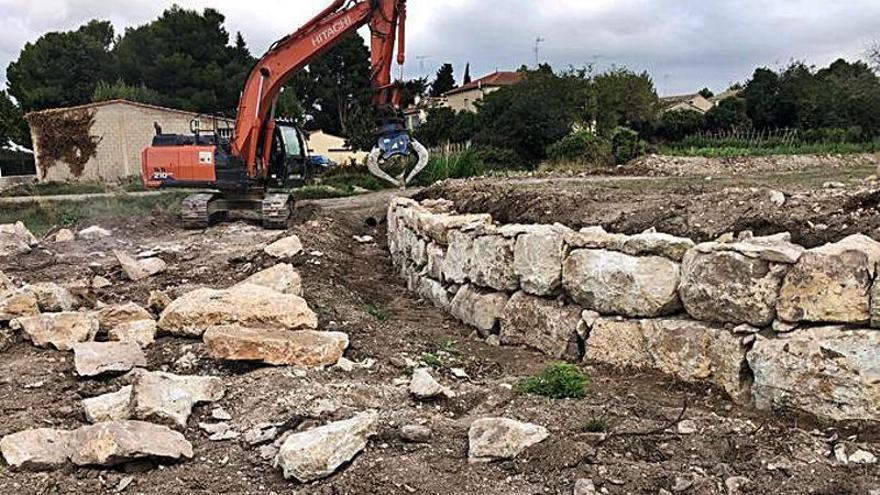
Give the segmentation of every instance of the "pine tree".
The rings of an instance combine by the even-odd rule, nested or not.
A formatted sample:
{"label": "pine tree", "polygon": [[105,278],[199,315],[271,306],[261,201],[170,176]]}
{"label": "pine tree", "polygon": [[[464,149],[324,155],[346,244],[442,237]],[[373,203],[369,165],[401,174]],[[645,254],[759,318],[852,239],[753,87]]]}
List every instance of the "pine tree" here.
{"label": "pine tree", "polygon": [[434,81],[431,86],[430,96],[435,97],[439,97],[449,91],[456,88],[453,65],[449,63],[446,63],[441,66]]}

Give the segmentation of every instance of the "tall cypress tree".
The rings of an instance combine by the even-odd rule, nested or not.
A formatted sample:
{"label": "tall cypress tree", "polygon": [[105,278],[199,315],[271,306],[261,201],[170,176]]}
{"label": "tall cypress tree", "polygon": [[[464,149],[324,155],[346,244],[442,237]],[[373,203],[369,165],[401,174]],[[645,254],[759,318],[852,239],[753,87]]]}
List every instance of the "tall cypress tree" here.
{"label": "tall cypress tree", "polygon": [[431,86],[430,96],[434,97],[438,97],[456,88],[453,65],[448,63],[442,65],[438,71],[435,79]]}
{"label": "tall cypress tree", "polygon": [[470,72],[470,65],[468,62],[466,66],[463,82],[463,85],[471,84],[472,80]]}

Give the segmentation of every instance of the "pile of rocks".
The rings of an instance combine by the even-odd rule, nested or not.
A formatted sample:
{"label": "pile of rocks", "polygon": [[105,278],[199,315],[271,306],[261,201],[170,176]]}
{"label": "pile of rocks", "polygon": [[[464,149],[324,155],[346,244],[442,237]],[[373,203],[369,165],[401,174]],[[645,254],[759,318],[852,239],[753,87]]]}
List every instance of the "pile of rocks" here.
{"label": "pile of rocks", "polygon": [[[293,265],[281,263],[255,274],[229,289],[196,289],[172,301],[164,293],[152,292],[149,306],[161,311],[158,320],[146,309],[134,303],[85,309],[70,291],[53,283],[34,284],[18,288],[5,276],[0,277],[0,319],[36,346],[73,353],[76,376],[89,379],[123,374],[119,390],[82,400],[86,420],[94,424],[71,431],[50,429],[25,430],[0,439],[0,452],[11,466],[26,469],[51,469],[70,463],[77,465],[111,465],[149,457],[161,460],[191,459],[193,447],[178,430],[184,431],[195,406],[220,400],[226,392],[221,378],[205,376],[185,376],[145,369],[148,364],[144,349],[152,345],[158,333],[185,338],[203,338],[209,355],[217,359],[315,368],[337,365],[349,344],[347,334],[317,331],[318,319],[302,297],[302,282]],[[287,442],[281,447],[277,462],[286,472],[304,481],[327,475],[362,450],[378,417],[374,414],[365,422],[358,418],[359,430],[331,425],[322,428],[342,433],[323,434],[321,429],[297,434],[317,439],[336,438],[331,459],[326,461],[322,470],[298,461],[296,451],[313,454],[301,444]],[[153,256],[134,258],[120,251],[115,254],[129,279],[137,281],[164,271],[164,262]],[[302,248],[295,236],[278,241],[270,257],[285,257]],[[217,431],[212,440],[231,440],[230,431]],[[207,424],[206,431],[228,423]],[[231,419],[226,412],[217,416]],[[262,438],[264,431],[251,436]]]}
{"label": "pile of rocks", "polygon": [[508,345],[527,345],[554,357],[660,370],[687,381],[708,381],[726,390],[733,397],[766,408],[784,404],[835,419],[880,419],[880,372],[875,364],[880,356],[880,333],[867,327],[880,327],[880,282],[875,284],[880,243],[858,234],[829,245],[809,250],[792,243],[789,234],[759,237],[746,233],[699,245],[688,239],[651,231],[636,235],[612,234],[599,227],[575,231],[562,225],[495,225],[490,215],[458,215],[447,200],[417,201],[397,197],[388,210],[388,241],[392,257],[409,289],[478,330],[482,337]]}

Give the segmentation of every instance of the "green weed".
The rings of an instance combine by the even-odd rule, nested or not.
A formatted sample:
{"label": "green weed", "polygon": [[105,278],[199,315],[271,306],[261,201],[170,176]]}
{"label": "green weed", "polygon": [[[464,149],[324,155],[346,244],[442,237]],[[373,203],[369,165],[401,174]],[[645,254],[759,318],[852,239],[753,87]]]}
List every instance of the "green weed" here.
{"label": "green weed", "polygon": [[441,357],[433,353],[423,353],[420,359],[422,362],[431,367],[436,368],[442,367],[444,363]]}
{"label": "green weed", "polygon": [[589,378],[578,370],[576,366],[566,363],[553,363],[538,375],[525,379],[520,385],[520,390],[526,393],[557,399],[572,398],[581,398],[585,396]]}
{"label": "green weed", "polygon": [[584,431],[591,433],[599,433],[608,431],[611,427],[610,423],[607,419],[600,417],[592,417],[587,420],[584,426]]}
{"label": "green weed", "polygon": [[386,311],[382,308],[376,305],[371,303],[372,304],[366,304],[361,307],[363,311],[377,320],[383,322],[388,319],[388,315]]}

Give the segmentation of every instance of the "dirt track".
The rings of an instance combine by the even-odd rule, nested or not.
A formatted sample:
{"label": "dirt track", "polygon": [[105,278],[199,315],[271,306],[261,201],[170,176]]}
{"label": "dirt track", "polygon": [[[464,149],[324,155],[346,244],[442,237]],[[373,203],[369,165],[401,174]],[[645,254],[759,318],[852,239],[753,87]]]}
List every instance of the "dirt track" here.
{"label": "dirt track", "polygon": [[[739,494],[865,494],[880,487],[878,466],[839,466],[833,461],[832,445],[838,441],[880,452],[880,435],[867,425],[824,425],[782,413],[770,415],[739,407],[714,389],[684,385],[653,374],[585,366],[593,381],[586,399],[555,401],[519,394],[509,387],[548,364],[546,357],[523,349],[495,348],[471,337],[471,330],[408,294],[394,275],[384,244],[381,212],[389,194],[302,204],[291,230],[302,238],[306,253],[294,261],[303,275],[306,299],[319,316],[321,329],[349,332],[352,344],[347,356],[354,361],[375,360],[371,367],[350,372],[314,371],[303,376],[288,369],[220,364],[206,357],[201,342],[163,336],[148,352],[150,369],[224,377],[229,393],[219,404],[232,414],[236,429],[299,417],[303,429],[371,408],[382,411],[381,432],[351,465],[327,480],[304,486],[284,480],[272,463],[238,441],[210,442],[197,426],[212,407],[197,408],[185,433],[197,452],[193,461],[160,467],[140,464],[108,469],[75,468],[40,474],[14,472],[0,465],[0,493],[111,493],[125,475],[135,477],[125,493],[164,494],[205,493],[400,494],[570,494],[575,480],[586,476],[610,494],[658,494],[662,489],[692,494],[724,494],[726,480],[739,475],[751,480]],[[150,289],[166,289],[174,296],[198,286],[226,287],[273,263],[261,253],[261,246],[280,235],[240,222],[198,233],[180,231],[170,218],[153,218],[146,221],[131,219],[105,223],[115,236],[101,241],[78,241],[61,249],[53,245],[16,260],[2,260],[0,268],[17,281],[66,283],[100,274],[115,284],[86,298],[111,303],[130,300],[145,304]],[[70,354],[38,349],[16,338],[0,354],[0,436],[23,429],[48,426],[72,428],[85,424],[79,400],[116,389],[114,380],[76,380]],[[425,194],[448,194],[470,210],[490,206],[506,221],[539,218],[579,220],[575,226],[606,217],[611,225],[634,231],[651,223],[646,216],[635,221],[611,213],[622,204],[584,203],[564,195],[541,209],[499,184],[479,183],[471,203],[459,198],[455,184]],[[486,416],[505,416],[546,425],[552,436],[515,460],[487,465],[467,463],[467,430],[472,420]],[[441,357],[440,376],[459,393],[455,399],[423,404],[408,397],[404,356],[417,360],[426,352]],[[169,272],[143,282],[128,282],[107,254],[119,246],[129,250],[160,249],[171,267]],[[427,445],[408,445],[397,436],[398,427],[410,423],[423,423],[434,429],[433,441]],[[682,411],[700,430],[695,434],[680,434],[673,421]],[[635,201],[634,211],[654,210],[662,199],[659,194],[648,201]],[[655,217],[661,230],[681,224],[672,213]],[[693,197],[683,193],[665,204],[687,208]],[[471,378],[457,381],[448,368],[463,367]],[[598,419],[607,432],[586,432],[588,421]],[[360,244],[353,235],[372,235],[379,243]]]}

